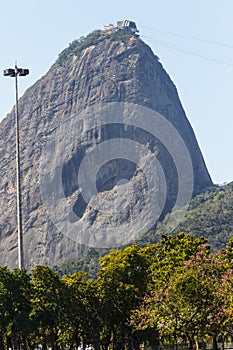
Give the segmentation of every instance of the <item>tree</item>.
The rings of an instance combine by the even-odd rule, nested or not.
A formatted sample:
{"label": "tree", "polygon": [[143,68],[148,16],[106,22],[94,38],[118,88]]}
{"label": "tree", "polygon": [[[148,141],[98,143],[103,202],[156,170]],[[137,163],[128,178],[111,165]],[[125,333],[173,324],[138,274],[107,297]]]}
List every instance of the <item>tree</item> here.
{"label": "tree", "polygon": [[32,270],[32,281],[31,279],[32,290],[31,305],[32,309],[30,315],[31,320],[34,326],[34,331],[31,338],[34,339],[35,345],[42,344],[44,350],[48,345],[54,349],[58,347],[59,330],[66,318],[65,307],[65,303],[64,286],[58,275],[47,266],[39,265]]}
{"label": "tree", "polygon": [[[202,244],[206,241],[202,238],[195,238],[181,232],[176,236],[164,236],[162,241],[157,244],[155,253],[150,267],[153,280],[141,306],[132,313],[130,322],[134,329],[143,330],[153,329],[160,333],[160,338],[177,343],[178,337],[184,335],[182,331],[184,324],[187,320],[188,316],[184,307],[187,303],[188,298],[192,299],[190,295],[196,292],[196,283],[199,279],[187,272],[184,276],[185,266],[185,262],[198,252],[203,245],[206,252],[209,252],[208,247]],[[193,340],[193,336],[191,336],[190,341]],[[185,321],[183,321],[186,315]]]}
{"label": "tree", "polygon": [[[221,291],[223,279],[229,283],[231,272],[225,273],[229,270],[229,266],[226,253],[222,251],[210,254],[209,247],[205,244],[194,249],[200,248],[193,256],[186,255],[187,249],[186,245],[181,244],[182,251],[178,247],[174,251],[174,246],[169,243],[165,245],[163,254],[158,254],[158,260],[163,257],[160,265],[160,270],[157,270],[154,282],[154,287],[139,308],[132,313],[131,324],[137,329],[147,329],[153,327],[157,327],[161,338],[177,343],[178,338],[182,338],[184,342],[188,341],[191,349],[196,345],[197,349],[200,342],[205,342],[211,337],[213,340],[213,349],[217,349],[217,337],[222,336],[225,330],[226,312],[224,304],[226,299]],[[185,259],[180,258],[176,259],[177,255],[183,252],[180,256]],[[171,250],[172,254],[168,254]]]}
{"label": "tree", "polygon": [[19,349],[21,344],[25,344],[26,345],[30,330],[30,322],[29,318],[30,308],[30,277],[24,269],[16,269],[11,271],[6,267],[0,267],[0,349],[8,348]]}
{"label": "tree", "polygon": [[20,349],[21,344],[25,346],[29,345],[29,333],[30,335],[32,325],[30,321],[31,304],[30,299],[31,295],[31,291],[30,276],[25,269],[14,269],[11,273],[10,293],[11,295],[11,317],[7,332],[8,336],[8,339],[11,339],[11,343],[9,347],[14,349],[16,348]]}
{"label": "tree", "polygon": [[95,345],[95,349],[98,350],[100,343],[100,332],[99,309],[99,302],[96,284],[96,282],[86,278],[86,273],[80,272],[73,273],[75,274],[65,276],[62,280],[66,284],[68,295],[68,303],[66,311],[68,316],[67,319],[68,321],[66,329],[66,336],[69,341],[69,343],[77,347],[81,342],[84,348],[86,344],[91,344]]}
{"label": "tree", "polygon": [[137,245],[134,245],[121,251],[114,251],[109,254],[100,261],[101,268],[98,277],[97,281],[99,289],[101,309],[102,324],[104,332],[102,332],[102,340],[105,339],[106,347],[108,342],[112,341],[114,347],[127,342],[128,347],[137,346],[136,341],[131,329],[127,323],[127,320],[130,314],[130,311],[138,305],[146,291],[148,282],[148,270],[150,263],[145,253],[143,255],[143,248]]}
{"label": "tree", "polygon": [[12,307],[12,303],[11,290],[10,286],[12,282],[12,276],[8,268],[6,267],[0,267],[0,349],[3,350],[4,348],[4,343],[6,340],[5,336],[7,332],[7,330],[11,321]]}

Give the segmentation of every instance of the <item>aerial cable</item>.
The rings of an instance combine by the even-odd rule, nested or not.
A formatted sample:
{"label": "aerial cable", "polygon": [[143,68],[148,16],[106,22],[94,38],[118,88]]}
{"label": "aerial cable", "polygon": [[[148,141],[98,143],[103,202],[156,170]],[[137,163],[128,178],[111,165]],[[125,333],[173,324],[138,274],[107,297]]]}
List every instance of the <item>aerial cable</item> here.
{"label": "aerial cable", "polygon": [[141,26],[143,27],[140,27],[146,29],[161,33],[182,38],[194,40],[201,42],[218,46],[220,46],[228,48],[233,48],[233,45],[231,44],[223,43],[209,40],[200,38],[193,36],[189,36],[181,34],[171,32],[157,29],[155,28]]}
{"label": "aerial cable", "polygon": [[213,62],[225,65],[231,67],[233,67],[233,64],[232,64],[228,62],[219,60],[212,58],[199,54],[182,49],[176,47],[166,42],[152,39],[151,38],[147,36],[141,35],[141,37],[144,37],[147,41],[173,50],[187,54],[200,58]]}

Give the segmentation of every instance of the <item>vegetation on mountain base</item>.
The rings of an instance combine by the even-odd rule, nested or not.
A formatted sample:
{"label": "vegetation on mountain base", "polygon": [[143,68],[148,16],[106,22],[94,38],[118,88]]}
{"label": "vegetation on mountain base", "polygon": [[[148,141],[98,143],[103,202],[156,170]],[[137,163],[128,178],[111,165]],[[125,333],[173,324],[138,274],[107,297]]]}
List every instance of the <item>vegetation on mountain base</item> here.
{"label": "vegetation on mountain base", "polygon": [[[220,248],[225,248],[228,241],[233,235],[233,182],[223,186],[217,186],[207,189],[192,200],[184,220],[172,234],[177,234],[181,231],[186,232],[191,235],[197,237],[204,236],[207,240],[212,250],[216,250]],[[96,278],[99,269],[98,258],[108,253],[108,250],[96,251],[93,249],[87,249],[84,257],[79,259],[70,261],[68,260],[62,261],[54,267],[55,271],[62,275],[76,271],[83,271],[87,272],[89,277]],[[141,239],[133,242],[145,247],[148,244],[159,242],[165,230],[166,224],[169,216],[166,216],[163,221],[159,223],[155,231],[151,231],[144,235]]]}
{"label": "vegetation on mountain base", "polygon": [[76,348],[81,345],[93,344],[95,350],[106,349],[111,345],[113,349],[125,348],[138,350],[141,344],[145,342],[155,349],[162,345],[182,343],[191,350],[212,341],[213,350],[217,350],[217,341],[233,334],[233,240],[230,240],[226,248],[211,253],[205,239],[192,237],[180,232],[177,236],[164,237],[160,243],[149,245],[143,248],[136,244],[121,250],[113,251],[100,260],[100,270],[96,280],[88,279],[84,272],[77,272],[61,277],[47,266],[40,265],[35,267],[31,273],[16,269],[11,271],[4,267],[0,267],[0,350],[12,348],[17,350],[21,348],[34,349],[41,345],[43,350],[49,347],[53,349]]}
{"label": "vegetation on mountain base", "polygon": [[[212,249],[224,248],[229,240],[233,235],[233,182],[232,182],[224,186],[217,186],[207,189],[193,199],[186,214],[185,218],[175,230],[173,234],[177,234],[179,231],[183,231],[197,237],[200,236],[204,236],[208,241]],[[155,233],[159,235],[163,234],[169,214],[159,225]],[[150,234],[150,239],[153,239],[153,233]]]}

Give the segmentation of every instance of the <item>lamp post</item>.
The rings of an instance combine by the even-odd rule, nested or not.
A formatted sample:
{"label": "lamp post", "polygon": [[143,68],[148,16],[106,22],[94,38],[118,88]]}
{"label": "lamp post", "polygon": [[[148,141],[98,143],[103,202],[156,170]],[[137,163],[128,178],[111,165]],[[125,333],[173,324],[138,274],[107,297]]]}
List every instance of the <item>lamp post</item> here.
{"label": "lamp post", "polygon": [[22,216],[21,193],[21,181],[20,160],[19,137],[19,122],[18,99],[18,76],[25,76],[29,74],[29,70],[27,69],[18,68],[16,64],[14,69],[10,68],[4,70],[3,73],[4,76],[15,77],[15,96],[16,100],[15,105],[15,118],[16,140],[16,175],[17,197],[17,216],[18,238],[18,265],[20,269],[24,267],[23,241],[23,233]]}

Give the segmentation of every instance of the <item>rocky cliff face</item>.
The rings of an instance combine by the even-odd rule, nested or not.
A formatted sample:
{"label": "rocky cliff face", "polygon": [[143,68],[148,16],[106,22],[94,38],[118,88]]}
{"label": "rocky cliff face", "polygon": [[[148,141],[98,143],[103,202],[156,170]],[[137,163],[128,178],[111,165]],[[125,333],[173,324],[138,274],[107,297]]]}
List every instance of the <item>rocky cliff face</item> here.
{"label": "rocky cliff face", "polygon": [[[84,110],[90,116],[95,106],[103,105],[114,106],[114,114],[123,108],[131,106],[142,106],[152,111],[157,111],[176,128],[190,155],[193,169],[193,196],[212,184],[194,134],[179,100],[176,88],[158,60],[149,47],[138,38],[133,35],[117,32],[109,34],[99,31],[81,42],[75,42],[59,56],[58,60],[48,73],[27,90],[19,102],[22,176],[25,260],[28,268],[40,263],[52,265],[60,259],[76,257],[82,252],[82,244],[94,245],[90,239],[81,241],[68,233],[67,219],[70,223],[82,221],[84,225],[76,227],[84,238],[86,229],[91,234],[101,235],[106,227],[113,230],[122,225],[131,217],[138,218],[144,209],[143,193],[149,191],[141,169],[146,167],[146,160],[135,162],[121,154],[110,157],[106,154],[106,163],[95,171],[96,187],[101,199],[110,204],[116,194],[122,198],[132,196],[132,203],[120,204],[116,212],[103,215],[91,205],[96,196],[91,194],[86,201],[77,179],[82,158],[104,141],[117,139],[132,140],[150,149],[150,155],[155,154],[163,170],[163,177],[159,176],[160,167],[154,168],[154,187],[159,188],[161,180],[166,189],[166,197],[160,200],[164,203],[162,210],[158,210],[158,216],[167,213],[176,202],[179,182],[179,177],[173,157],[166,144],[152,135],[146,127],[140,131],[138,125],[119,125],[118,118],[116,124],[109,127],[105,125],[94,125],[91,130],[85,127],[85,117],[83,118],[82,135],[70,150],[60,150],[58,144],[46,159],[52,164],[58,153],[63,157],[61,168],[58,172],[57,162],[52,168],[44,160],[45,155],[44,151],[51,140],[60,137],[66,140],[75,135],[77,126],[75,122],[81,118]],[[6,264],[10,267],[17,267],[17,243],[15,191],[15,146],[14,113],[13,111],[1,122],[0,135],[0,158],[1,162],[0,177],[0,264]],[[54,195],[57,202],[42,203],[56,192],[56,174],[60,174],[65,200],[72,198],[72,213],[65,217],[59,193]],[[59,232],[59,225],[49,210],[56,211],[56,216],[67,222]],[[149,210],[141,219],[141,225],[145,227]],[[60,127],[72,117],[70,127]],[[152,211],[157,204],[152,202],[149,207]],[[86,176],[90,175],[94,154],[88,172]],[[131,145],[124,144],[124,149],[130,149]],[[121,149],[117,142],[113,149]],[[141,110],[140,119],[145,110]],[[125,230],[129,230],[129,226],[125,225]],[[99,111],[99,106],[93,116]],[[95,246],[101,248],[101,244]]]}

